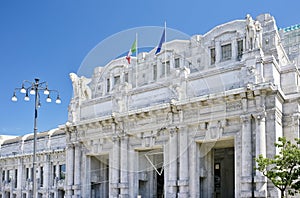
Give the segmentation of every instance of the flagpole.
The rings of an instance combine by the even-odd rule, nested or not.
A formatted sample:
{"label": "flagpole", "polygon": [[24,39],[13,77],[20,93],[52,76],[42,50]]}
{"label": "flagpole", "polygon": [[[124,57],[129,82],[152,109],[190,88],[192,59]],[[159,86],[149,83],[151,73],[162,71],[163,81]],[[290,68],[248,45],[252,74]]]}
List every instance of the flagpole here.
{"label": "flagpole", "polygon": [[136,41],[136,89],[138,86],[138,56],[137,58],[138,52],[138,35],[136,32],[136,39],[135,37]]}
{"label": "flagpole", "polygon": [[165,58],[164,56],[165,60],[165,64],[164,62],[165,66],[165,76],[167,76],[167,69],[166,54],[167,53],[166,40],[167,35],[166,28],[166,20],[164,24],[165,38],[164,37],[165,41],[164,40],[165,47]]}

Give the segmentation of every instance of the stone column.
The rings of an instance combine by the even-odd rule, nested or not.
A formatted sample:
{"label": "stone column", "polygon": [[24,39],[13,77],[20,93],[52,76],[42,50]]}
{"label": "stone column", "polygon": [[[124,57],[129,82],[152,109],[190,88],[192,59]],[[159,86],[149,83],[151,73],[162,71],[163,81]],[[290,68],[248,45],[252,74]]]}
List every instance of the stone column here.
{"label": "stone column", "polygon": [[[266,141],[265,122],[266,113],[262,112],[255,115],[254,114],[255,119],[255,123],[256,131],[255,129],[256,135],[255,133],[256,139],[256,157],[257,159],[259,155],[263,155],[263,157],[266,157]],[[255,197],[267,197],[267,180],[266,178],[260,171],[256,170],[256,174],[255,179],[256,186]]]}
{"label": "stone column", "polygon": [[81,195],[81,161],[81,144],[78,142],[77,141],[74,145],[75,149],[74,167],[74,184],[73,188],[74,190],[74,194],[77,198],[78,197]]}
{"label": "stone column", "polygon": [[22,191],[22,184],[25,182],[21,180],[24,178],[23,177],[22,178],[24,166],[23,165],[23,161],[20,157],[18,160],[17,179],[17,197],[21,196],[19,197],[21,197]]}
{"label": "stone column", "polygon": [[190,197],[193,198],[197,198],[200,196],[199,193],[200,186],[198,185],[204,185],[200,183],[198,183],[199,179],[197,176],[198,175],[197,168],[198,165],[197,160],[197,144],[194,139],[193,137],[190,138],[189,147],[189,159],[189,179],[189,185]]}
{"label": "stone column", "polygon": [[44,181],[43,186],[45,189],[45,196],[48,197],[49,197],[49,187],[50,189],[49,181],[51,177],[50,176],[50,155],[48,154],[46,154],[45,159],[46,157],[46,161],[43,166],[44,168]]}
{"label": "stone column", "polygon": [[118,198],[119,194],[119,187],[120,171],[119,173],[120,165],[120,142],[119,138],[115,136],[114,138],[113,136],[113,143],[112,154],[110,157],[110,169],[111,173],[110,188],[110,197],[114,198]]}
{"label": "stone column", "polygon": [[74,178],[74,174],[73,176],[74,170],[74,149],[73,144],[71,144],[69,143],[66,148],[66,182],[67,186],[66,187],[66,198],[72,198],[72,193],[73,195],[72,189]]}
{"label": "stone column", "polygon": [[188,151],[189,147],[188,140],[188,129],[185,127],[181,127],[183,128],[180,128],[178,136],[179,136],[179,160],[180,164],[179,169],[179,178],[178,183],[179,189],[178,198],[185,198],[189,197],[189,164]]}
{"label": "stone column", "polygon": [[83,151],[82,158],[82,164],[83,162],[82,169],[82,176],[84,185],[82,185],[82,192],[81,190],[82,197],[91,197],[90,193],[91,191],[91,182],[90,178],[91,174],[91,164],[90,166],[91,157],[86,155]]}
{"label": "stone column", "polygon": [[252,184],[253,164],[252,159],[253,161],[252,152],[252,148],[252,141],[253,137],[252,136],[251,123],[252,115],[243,115],[240,117],[242,122],[241,139],[241,160],[240,164],[241,172],[241,179],[240,177],[241,183],[241,197],[251,197],[252,195]]}
{"label": "stone column", "polygon": [[121,159],[120,166],[121,164],[120,175],[120,194],[119,198],[128,198],[129,196],[129,192],[128,175],[128,137],[129,136],[125,135],[121,138],[121,148],[120,154],[121,152],[120,161]]}
{"label": "stone column", "polygon": [[33,174],[32,167],[31,166],[27,167],[30,169],[28,169],[29,171],[28,175],[29,173],[29,180],[31,184],[33,178]]}
{"label": "stone column", "polygon": [[169,162],[168,160],[169,166],[169,170],[168,181],[167,197],[170,198],[176,198],[177,194],[177,148],[178,144],[177,143],[178,139],[177,135],[178,136],[177,128],[172,128],[171,130],[170,128],[169,145]]}

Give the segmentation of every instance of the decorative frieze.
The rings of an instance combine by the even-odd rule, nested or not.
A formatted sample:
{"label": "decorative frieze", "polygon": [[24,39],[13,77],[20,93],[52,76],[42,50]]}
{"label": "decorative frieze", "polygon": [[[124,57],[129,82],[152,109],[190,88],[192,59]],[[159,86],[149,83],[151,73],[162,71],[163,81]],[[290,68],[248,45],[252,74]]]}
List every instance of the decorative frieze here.
{"label": "decorative frieze", "polygon": [[241,101],[235,101],[233,102],[227,102],[226,105],[226,111],[228,112],[241,110],[242,109],[242,105]]}

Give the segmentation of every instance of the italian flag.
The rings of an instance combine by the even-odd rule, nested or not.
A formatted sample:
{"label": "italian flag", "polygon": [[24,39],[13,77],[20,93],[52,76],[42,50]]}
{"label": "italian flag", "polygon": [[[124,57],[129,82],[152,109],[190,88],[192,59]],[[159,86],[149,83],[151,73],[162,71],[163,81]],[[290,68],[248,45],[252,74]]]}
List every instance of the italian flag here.
{"label": "italian flag", "polygon": [[136,50],[136,45],[137,41],[136,38],[130,49],[126,57],[126,58],[128,62],[129,65],[131,60],[131,56],[135,51],[136,53],[137,48]]}

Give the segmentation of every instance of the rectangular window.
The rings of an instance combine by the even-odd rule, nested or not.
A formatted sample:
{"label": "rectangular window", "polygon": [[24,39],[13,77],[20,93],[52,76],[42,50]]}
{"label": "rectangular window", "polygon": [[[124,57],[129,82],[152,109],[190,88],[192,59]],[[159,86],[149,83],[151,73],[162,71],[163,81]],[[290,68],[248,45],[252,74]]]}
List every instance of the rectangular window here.
{"label": "rectangular window", "polygon": [[44,179],[44,174],[43,167],[40,167],[40,187],[43,187]]}
{"label": "rectangular window", "polygon": [[53,165],[53,179],[55,179],[57,177],[56,172],[56,165]]}
{"label": "rectangular window", "polygon": [[210,60],[211,65],[215,64],[216,59],[215,48],[211,48],[210,51],[210,59],[211,61]]}
{"label": "rectangular window", "polygon": [[17,188],[18,178],[18,171],[19,170],[15,169],[14,176],[14,181],[15,179],[14,183],[14,187]]}
{"label": "rectangular window", "polygon": [[26,182],[29,178],[29,168],[26,168],[25,176],[26,180]]}
{"label": "rectangular window", "polygon": [[114,86],[121,84],[120,83],[120,76],[115,76],[114,79]]}
{"label": "rectangular window", "polygon": [[237,52],[237,59],[240,60],[241,60],[243,53],[243,40],[239,40],[238,42],[237,40],[237,49],[238,47]]}
{"label": "rectangular window", "polygon": [[166,65],[164,61],[161,66],[161,75],[159,76],[164,77],[165,77],[166,69]]}
{"label": "rectangular window", "polygon": [[110,91],[110,79],[107,79],[107,93],[111,92]]}
{"label": "rectangular window", "polygon": [[166,64],[166,71],[167,75],[170,75],[170,61],[167,61]]}
{"label": "rectangular window", "polygon": [[222,57],[221,55],[222,58],[222,61],[231,59],[232,53],[231,44],[228,44],[221,46],[221,50],[222,54],[221,53]]}
{"label": "rectangular window", "polygon": [[2,174],[2,182],[5,181],[5,171],[3,169]]}
{"label": "rectangular window", "polygon": [[33,176],[34,173],[33,168],[30,168],[30,172],[31,170],[30,174],[30,178],[32,181],[34,177]]}
{"label": "rectangular window", "polygon": [[61,164],[60,166],[59,164],[59,170],[60,178],[61,180],[65,179],[66,167],[66,165],[65,164]]}
{"label": "rectangular window", "polygon": [[129,82],[129,78],[128,73],[125,73],[124,78],[125,78],[124,81],[128,83]]}
{"label": "rectangular window", "polygon": [[153,80],[157,80],[157,65],[153,65]]}
{"label": "rectangular window", "polygon": [[6,175],[6,181],[10,182],[10,170],[7,170]]}
{"label": "rectangular window", "polygon": [[180,59],[179,58],[175,58],[175,66],[173,67],[178,68],[180,67]]}

